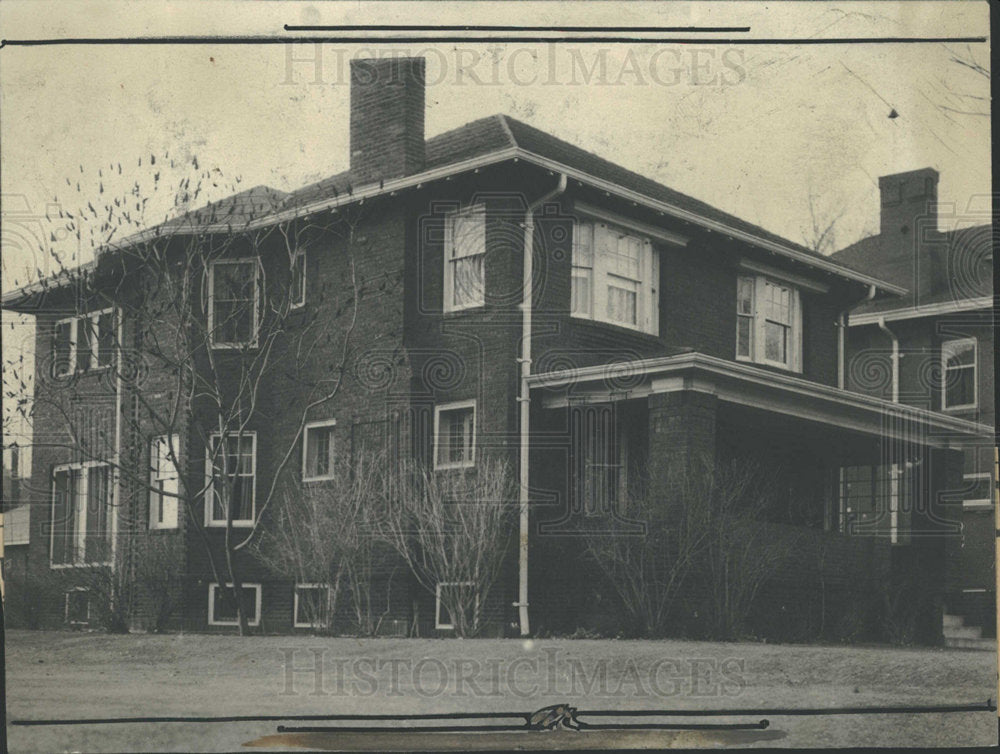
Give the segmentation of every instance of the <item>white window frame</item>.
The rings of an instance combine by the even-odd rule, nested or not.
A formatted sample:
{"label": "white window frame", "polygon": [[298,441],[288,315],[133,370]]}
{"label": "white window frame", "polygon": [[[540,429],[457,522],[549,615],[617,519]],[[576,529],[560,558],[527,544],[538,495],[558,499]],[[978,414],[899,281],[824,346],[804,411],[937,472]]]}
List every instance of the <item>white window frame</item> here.
{"label": "white window frame", "polygon": [[[90,342],[90,366],[85,370],[80,370],[88,373],[110,369],[113,363],[113,354],[111,363],[100,365],[100,318],[105,315],[112,315],[111,325],[113,333],[116,329],[116,313],[114,307],[109,307],[102,309],[59,319],[54,323],[53,338],[55,338],[59,326],[68,323],[70,327],[68,371],[55,373],[56,377],[68,376],[76,373],[79,362],[78,353],[78,348],[80,341],[80,328],[86,322],[92,325],[93,338]],[[52,350],[55,351],[55,343]]]}
{"label": "white window frame", "polygon": [[[438,470],[445,470],[471,468],[475,466],[476,460],[477,410],[475,399],[467,400],[435,405],[434,418],[433,469]],[[449,411],[467,409],[472,408],[472,422],[470,450],[470,459],[462,462],[447,462],[443,463],[439,462],[441,445],[441,413]]]}
{"label": "white window frame", "polygon": [[[308,590],[314,589],[319,590],[325,590],[325,594],[327,603],[327,611],[329,611],[330,604],[330,588],[328,584],[315,582],[296,582],[293,586],[293,627],[310,629],[323,628],[329,624],[316,624],[309,622],[302,622],[298,621],[299,605],[300,600],[299,593],[299,589]],[[327,617],[328,621],[330,617],[328,613]]]}
{"label": "white window frame", "polygon": [[[213,469],[212,446],[215,441],[221,438],[221,433],[211,433],[209,443],[206,447],[206,464],[205,471],[206,483],[204,496],[205,502],[205,527],[224,527],[228,524],[225,519],[217,520],[213,518],[214,498],[214,478]],[[257,431],[245,431],[243,432],[228,432],[230,436],[238,439],[240,435],[251,438],[252,442],[252,461],[253,465],[252,478],[252,491],[253,499],[250,519],[233,519],[233,527],[246,527],[254,525],[256,517],[257,461]]]}
{"label": "white window frame", "polygon": [[[963,508],[974,510],[991,510],[994,505],[992,498],[988,497],[986,498],[963,499]],[[989,482],[988,486],[991,494],[993,490],[992,474],[988,471],[974,473],[964,474],[963,481],[970,482],[985,479]]]}
{"label": "white window frame", "polygon": [[[216,620],[214,614],[214,609],[215,591],[221,584],[214,582],[209,584],[208,595],[208,625],[213,626],[235,626],[239,625],[238,618],[232,621],[226,620]],[[248,620],[247,625],[253,627],[259,626],[261,618],[262,600],[262,587],[260,583],[243,583],[242,588],[255,588],[255,615],[254,620]],[[233,588],[233,582],[227,582],[224,588]]]}
{"label": "white window frame", "polygon": [[302,482],[310,482],[325,481],[334,479],[336,475],[334,467],[336,435],[332,433],[330,450],[331,454],[329,472],[325,475],[312,475],[308,474],[309,443],[310,430],[335,427],[337,423],[336,419],[328,419],[309,422],[304,426],[302,448]]}
{"label": "white window frame", "polygon": [[[774,276],[766,275],[741,273],[736,280],[736,313],[737,325],[735,343],[735,356],[738,361],[762,364],[793,372],[802,373],[803,349],[803,334],[801,294],[798,286]],[[766,316],[763,306],[764,294],[768,285],[786,288],[790,293],[790,312],[789,341],[787,345],[788,363],[766,358]],[[753,280],[752,321],[749,355],[739,354],[739,288],[741,279]]]}
{"label": "white window frame", "polygon": [[[435,629],[446,630],[450,630],[454,629],[454,625],[449,623],[442,623],[442,612],[441,591],[443,586],[469,586],[476,587],[475,583],[471,581],[462,581],[460,582],[437,582],[435,592]],[[479,609],[479,595],[477,590],[475,602],[475,611],[478,615]]]}
{"label": "white window frame", "polygon": [[[166,517],[163,523],[156,522],[157,516],[156,506],[164,507],[161,493],[157,490],[156,483],[169,480],[170,476],[164,476],[158,469],[153,466],[153,456],[154,448],[164,441],[169,451],[175,455],[179,453],[179,436],[175,434],[155,436],[151,439],[148,448],[150,456],[150,485],[149,528],[155,530],[177,529],[179,525],[179,497],[173,495],[169,498],[172,502],[173,510],[172,520]],[[179,493],[179,485],[180,471],[176,456],[172,462],[177,489],[175,493]]]}
{"label": "white window frame", "polygon": [[[291,272],[289,284],[290,286],[290,309],[294,310],[304,307],[306,303],[307,291],[307,254],[305,250],[298,250],[293,253],[291,261]],[[296,291],[291,288],[295,281],[295,268],[300,259],[301,260],[302,270],[300,281],[300,290]]]}
{"label": "white window frame", "polygon": [[[659,336],[659,280],[660,253],[653,245],[652,236],[638,230],[626,220],[609,220],[607,215],[595,216],[587,214],[574,222],[571,268],[571,275],[575,275],[575,269],[589,268],[590,298],[589,312],[573,312],[572,287],[571,288],[570,314],[574,318],[601,322],[655,336]],[[598,227],[636,240],[641,243],[638,279],[618,275],[610,269],[608,256],[599,254],[595,240]],[[623,322],[607,316],[607,290],[610,278],[617,277],[635,282],[636,286],[636,323]],[[590,226],[591,261],[589,266],[577,263],[579,243],[582,238],[582,223]]]}
{"label": "white window frame", "polygon": [[[239,258],[214,260],[209,266],[207,300],[207,322],[210,345],[213,349],[221,350],[232,349],[255,348],[258,344],[260,320],[261,276],[260,260],[255,257],[243,257]],[[224,265],[239,265],[242,264],[254,264],[254,283],[253,288],[254,294],[252,328],[252,338],[246,342],[224,342],[216,340],[214,317],[214,277],[216,267]]]}
{"label": "white window frame", "polygon": [[[444,269],[443,302],[443,312],[463,311],[483,307],[485,303],[486,275],[486,238],[487,222],[486,207],[482,202],[451,211],[444,215],[444,228],[442,250]],[[454,276],[454,260],[451,255],[452,251],[454,234],[454,223],[457,218],[481,213],[483,224],[483,250],[475,254],[467,254],[460,258],[482,256],[483,277],[480,292],[482,297],[478,300],[463,304],[454,304],[455,281]]]}
{"label": "white window frame", "polygon": [[[978,340],[974,337],[964,337],[945,340],[941,342],[941,372],[942,376],[941,397],[942,410],[949,411],[975,410],[978,406]],[[973,402],[968,404],[956,405],[951,406],[947,404],[948,373],[949,369],[947,364],[948,358],[955,351],[971,343],[973,357],[972,364],[953,368],[954,369],[971,369],[972,373],[973,395]]]}
{"label": "white window frame", "polygon": [[[58,465],[52,468],[50,500],[50,517],[49,568],[54,569],[105,566],[111,566],[114,560],[86,562],[87,508],[89,477],[89,470],[96,467],[105,467],[109,468],[108,493],[110,502],[107,520],[108,532],[111,538],[111,552],[113,552],[115,531],[116,527],[112,517],[118,516],[115,504],[115,473],[110,463],[103,461],[90,461],[86,462]],[[85,502],[75,510],[76,521],[74,562],[68,563],[54,563],[52,559],[54,554],[55,528],[54,522],[55,514],[56,474],[64,472],[81,471],[81,489],[77,496]],[[76,560],[76,555],[80,556],[81,560]]]}
{"label": "white window frame", "polygon": [[[85,626],[90,624],[91,620],[91,609],[90,588],[82,586],[76,586],[67,589],[65,593],[64,610],[64,623],[71,625]],[[87,615],[85,621],[71,621],[69,616],[70,598],[70,594],[75,592],[82,592],[88,594],[87,603]]]}

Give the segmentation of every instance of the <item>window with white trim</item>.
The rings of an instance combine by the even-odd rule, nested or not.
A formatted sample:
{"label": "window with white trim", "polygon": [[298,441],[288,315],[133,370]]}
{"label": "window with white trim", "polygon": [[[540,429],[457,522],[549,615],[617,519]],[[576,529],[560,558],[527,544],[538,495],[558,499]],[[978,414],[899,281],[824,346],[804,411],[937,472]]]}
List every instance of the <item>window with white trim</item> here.
{"label": "window with white trim", "polygon": [[306,302],[307,258],[305,250],[300,250],[295,252],[292,258],[290,282],[290,308],[295,309],[304,306]]}
{"label": "window with white trim", "polygon": [[571,315],[576,317],[601,321],[634,329],[654,335],[658,334],[659,314],[659,257],[648,238],[604,222],[581,220],[575,222],[572,255]]}
{"label": "window with white trim", "polygon": [[334,457],[335,449],[335,434],[336,420],[327,420],[308,423],[304,430],[303,455],[303,481],[315,481],[332,479],[335,475]]}
{"label": "window with white trim", "polygon": [[475,400],[435,406],[435,440],[434,463],[435,469],[450,469],[471,467],[475,465]]}
{"label": "window with white trim", "polygon": [[469,581],[464,582],[437,582],[435,597],[435,628],[445,630],[454,629],[453,619],[449,609],[454,610],[462,606],[473,609],[473,614],[466,617],[466,622],[472,626],[479,611],[479,597],[477,592],[471,605],[469,598],[475,589],[475,584]]}
{"label": "window with white trim", "polygon": [[233,433],[228,434],[224,443],[220,434],[212,434],[207,450],[206,525],[211,526],[226,526],[228,505],[233,506],[233,524],[237,526],[252,526],[255,518],[255,508],[256,432]]}
{"label": "window with white trim", "polygon": [[466,209],[447,213],[444,219],[444,311],[449,312],[482,306],[485,302],[486,210],[484,205],[478,204]]}
{"label": "window with white trim", "polygon": [[106,309],[59,320],[55,323],[53,337],[53,352],[52,375],[58,377],[74,373],[108,368],[112,364],[115,341],[115,324],[114,309]]}
{"label": "window with white trim", "polygon": [[150,459],[150,529],[171,529],[178,527],[178,508],[179,478],[178,467],[175,455],[179,450],[178,435],[165,435],[152,438],[149,449]]}
{"label": "window with white trim", "polygon": [[[223,588],[217,583],[210,583],[208,594],[208,624],[214,626],[233,626],[238,625],[236,594],[232,583],[227,583]],[[257,583],[242,584],[243,600],[243,605],[247,612],[247,625],[252,626],[258,626],[260,622],[261,608],[261,585]]]}
{"label": "window with white trim", "polygon": [[322,628],[329,625],[329,605],[330,595],[329,588],[326,584],[316,583],[296,583],[294,587],[293,626],[297,628]]}
{"label": "window with white trim", "polygon": [[74,587],[66,592],[65,597],[65,623],[72,625],[88,625],[90,621],[90,591],[85,587]]}
{"label": "window with white trim", "polygon": [[754,362],[801,372],[802,356],[802,318],[800,294],[797,288],[786,283],[763,276],[739,276],[737,282],[737,318],[736,359]]}
{"label": "window with white trim", "polygon": [[944,341],[941,346],[941,358],[943,379],[942,390],[942,406],[944,410],[973,409],[977,407],[977,342],[975,338],[961,338]]}
{"label": "window with white trim", "polygon": [[211,345],[216,348],[255,347],[258,333],[260,308],[260,269],[257,259],[233,259],[212,261],[209,269],[208,326]]}
{"label": "window with white trim", "polygon": [[53,473],[53,494],[50,536],[50,563],[53,568],[85,565],[106,565],[112,561],[113,477],[111,466],[97,461],[56,467]]}

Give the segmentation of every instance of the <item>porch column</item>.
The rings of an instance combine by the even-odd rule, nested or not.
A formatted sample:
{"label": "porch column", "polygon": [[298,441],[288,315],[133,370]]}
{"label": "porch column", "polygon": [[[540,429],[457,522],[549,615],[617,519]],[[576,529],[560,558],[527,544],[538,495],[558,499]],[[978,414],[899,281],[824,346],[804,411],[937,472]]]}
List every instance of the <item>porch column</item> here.
{"label": "porch column", "polygon": [[679,391],[653,394],[648,397],[649,429],[649,466],[652,484],[662,484],[661,489],[665,489],[681,480],[685,472],[702,459],[714,461],[716,450],[717,398],[710,394],[692,391]]}

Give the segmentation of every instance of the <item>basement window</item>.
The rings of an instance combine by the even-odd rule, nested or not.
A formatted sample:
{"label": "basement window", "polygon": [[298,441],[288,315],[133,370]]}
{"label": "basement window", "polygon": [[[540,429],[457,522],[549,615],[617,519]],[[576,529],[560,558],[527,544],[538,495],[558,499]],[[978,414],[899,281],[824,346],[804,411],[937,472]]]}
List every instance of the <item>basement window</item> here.
{"label": "basement window", "polygon": [[473,614],[465,616],[467,623],[471,625],[475,619],[475,614],[478,613],[479,598],[477,593],[474,598],[473,604],[469,605],[470,599],[475,588],[475,584],[470,581],[463,582],[440,582],[436,585],[435,604],[435,629],[446,630],[455,629],[449,609],[459,609],[459,607],[472,608]]}
{"label": "basement window", "polygon": [[294,600],[293,627],[298,628],[310,628],[315,629],[327,626],[329,622],[329,605],[330,593],[327,585],[318,583],[297,583],[294,588]]}
{"label": "basement window", "polygon": [[65,595],[65,622],[70,625],[87,626],[90,621],[90,591],[85,587],[76,587],[67,591]]}
{"label": "basement window", "polygon": [[[208,624],[214,626],[233,626],[238,625],[236,598],[236,593],[231,582],[222,587],[216,583],[209,584]],[[247,625],[252,626],[258,626],[260,622],[261,606],[261,585],[257,583],[242,585],[243,604],[247,612]]]}

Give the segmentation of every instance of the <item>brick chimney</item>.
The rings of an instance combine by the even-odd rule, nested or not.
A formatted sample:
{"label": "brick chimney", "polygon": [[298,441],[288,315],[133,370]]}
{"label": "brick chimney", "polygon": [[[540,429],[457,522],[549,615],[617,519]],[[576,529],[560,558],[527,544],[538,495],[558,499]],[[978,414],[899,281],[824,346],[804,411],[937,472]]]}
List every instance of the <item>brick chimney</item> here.
{"label": "brick chimney", "polygon": [[425,160],[424,129],[425,94],[425,62],[423,58],[352,59],[351,64],[350,128],[350,168],[352,184],[360,185],[416,173],[423,169]]}
{"label": "brick chimney", "polygon": [[937,194],[939,173],[931,167],[879,177],[879,184],[881,199],[880,248],[883,261],[895,266],[897,274],[906,272],[896,280],[911,290],[914,304],[918,304],[923,297],[940,289],[944,281],[946,248],[942,244],[943,237],[938,231]]}
{"label": "brick chimney", "polygon": [[937,229],[937,214],[936,205],[939,173],[931,167],[917,170],[879,177],[879,184],[881,199],[881,212],[880,233],[884,236],[906,235],[915,232],[919,223],[921,228]]}

